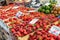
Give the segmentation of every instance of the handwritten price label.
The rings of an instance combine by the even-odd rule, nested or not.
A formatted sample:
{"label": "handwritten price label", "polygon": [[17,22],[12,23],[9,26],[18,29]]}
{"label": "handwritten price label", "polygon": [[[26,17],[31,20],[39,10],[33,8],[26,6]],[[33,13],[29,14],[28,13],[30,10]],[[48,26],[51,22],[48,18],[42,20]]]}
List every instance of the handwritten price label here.
{"label": "handwritten price label", "polygon": [[39,19],[36,18],[31,21],[30,22],[29,24],[35,24]]}
{"label": "handwritten price label", "polygon": [[16,17],[22,16],[24,14],[20,11],[18,11],[16,15]]}
{"label": "handwritten price label", "polygon": [[19,8],[19,6],[15,6],[11,9],[15,9]]}
{"label": "handwritten price label", "polygon": [[51,33],[57,36],[60,34],[60,28],[54,25],[53,25],[49,31],[49,33]]}

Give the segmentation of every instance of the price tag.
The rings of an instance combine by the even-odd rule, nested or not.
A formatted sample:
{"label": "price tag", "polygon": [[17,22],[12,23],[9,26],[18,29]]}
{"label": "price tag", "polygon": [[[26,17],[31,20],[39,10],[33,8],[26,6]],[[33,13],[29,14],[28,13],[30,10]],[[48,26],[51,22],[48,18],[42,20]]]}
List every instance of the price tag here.
{"label": "price tag", "polygon": [[49,33],[51,33],[57,36],[60,34],[60,28],[54,25],[53,25],[49,31]]}
{"label": "price tag", "polygon": [[51,3],[47,3],[44,5],[48,5],[47,6]]}
{"label": "price tag", "polygon": [[20,11],[18,11],[16,15],[16,17],[19,17],[23,15],[24,14]]}
{"label": "price tag", "polygon": [[15,6],[11,9],[15,9],[19,8],[19,6]]}
{"label": "price tag", "polygon": [[38,3],[34,6],[40,6],[40,3]]}
{"label": "price tag", "polygon": [[30,22],[29,24],[35,24],[39,19],[36,18],[31,21]]}
{"label": "price tag", "polygon": [[30,3],[33,5],[34,5],[37,3],[35,2]]}
{"label": "price tag", "polygon": [[30,12],[36,12],[36,10],[29,10],[31,11],[27,11]]}

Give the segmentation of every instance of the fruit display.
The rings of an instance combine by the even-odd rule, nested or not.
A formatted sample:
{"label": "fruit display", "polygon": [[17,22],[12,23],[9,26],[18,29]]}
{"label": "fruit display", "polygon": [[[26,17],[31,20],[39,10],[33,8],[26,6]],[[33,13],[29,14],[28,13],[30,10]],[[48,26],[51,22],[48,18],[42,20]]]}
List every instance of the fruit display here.
{"label": "fruit display", "polygon": [[[57,36],[51,33],[49,33],[49,31],[51,29],[52,25],[57,25],[57,26],[60,26],[60,19],[58,17],[55,17],[55,15],[54,14],[47,14],[50,13],[52,9],[52,7],[50,7],[51,5],[48,5],[48,6],[43,6],[43,7],[41,7],[43,10],[39,9],[38,11],[41,11],[41,12],[28,12],[32,10],[35,10],[34,8],[28,8],[23,6],[11,6],[9,5],[8,7],[5,8],[5,9],[3,8],[3,9],[0,9],[1,11],[0,11],[0,19],[2,19],[3,21],[7,26],[9,29],[11,35],[13,35],[16,40],[57,40],[57,39],[60,40],[59,34],[57,37]],[[11,8],[8,10],[7,11],[2,11],[5,10],[9,8],[9,6],[10,6]],[[44,13],[42,11],[44,11]],[[45,14],[45,13],[47,13]],[[18,15],[17,14],[18,14]],[[16,15],[17,15],[17,16]],[[57,22],[58,21],[58,22]]]}
{"label": "fruit display", "polygon": [[57,6],[57,1],[53,0],[55,1],[51,0],[50,1],[50,3],[48,3],[42,6],[38,9],[38,12],[42,12],[46,14],[54,14],[57,18],[60,14],[60,6],[58,4]]}
{"label": "fruit display", "polygon": [[60,14],[60,7],[54,7],[52,11],[50,12],[56,16],[59,16]]}
{"label": "fruit display", "polygon": [[52,8],[53,10],[52,4],[48,4],[50,5],[45,5],[40,7],[38,10],[38,12],[43,12],[47,14],[51,13]]}
{"label": "fruit display", "polygon": [[[43,12],[41,15],[39,12],[31,12],[32,14],[29,14],[29,15],[23,15],[23,16],[21,16],[18,18],[13,17],[13,18],[9,18],[10,19],[4,20],[5,23],[8,25],[9,28],[9,27],[11,32],[15,37],[23,37],[31,33],[33,33],[35,31],[39,30],[40,29],[48,30],[48,28],[50,28],[51,24],[57,21],[60,20],[53,15],[50,14],[50,15],[47,16]],[[29,24],[29,22],[31,22],[31,20],[33,20],[34,18],[40,19],[35,24]],[[38,15],[37,13],[39,13]],[[34,15],[32,16],[32,15]],[[44,15],[44,16],[43,16]],[[53,20],[52,19],[53,19]],[[51,20],[52,20],[52,21]]]}
{"label": "fruit display", "polygon": [[[50,29],[49,27],[48,30],[40,29],[36,31],[33,33],[32,33],[29,35],[29,39],[27,40],[58,40],[56,39],[60,40],[60,33],[59,36],[54,35],[50,33],[49,32]],[[60,27],[60,19],[56,24],[52,24],[58,27]],[[51,27],[53,25],[49,26]]]}
{"label": "fruit display", "polygon": [[[27,11],[32,10],[34,10],[32,8],[20,7],[15,8],[15,6],[13,6],[13,7],[6,11],[2,11],[4,10],[3,8],[0,12],[0,19],[4,19],[2,20],[7,19],[8,19],[8,18],[16,16],[17,12],[20,11],[24,13],[22,14],[26,14]],[[7,9],[7,8],[6,7],[6,9]],[[14,9],[13,10],[13,8],[14,8]]]}
{"label": "fruit display", "polygon": [[44,12],[46,14],[54,14],[56,17],[60,15],[60,7],[55,4],[48,4],[50,5],[45,5],[41,6],[38,10],[38,12]]}
{"label": "fruit display", "polygon": [[[44,30],[40,30],[36,31],[34,34],[30,34],[30,36],[28,40],[58,40],[56,39],[60,40],[60,38],[59,38],[56,36],[51,34]],[[42,36],[42,34],[43,34],[43,35]]]}

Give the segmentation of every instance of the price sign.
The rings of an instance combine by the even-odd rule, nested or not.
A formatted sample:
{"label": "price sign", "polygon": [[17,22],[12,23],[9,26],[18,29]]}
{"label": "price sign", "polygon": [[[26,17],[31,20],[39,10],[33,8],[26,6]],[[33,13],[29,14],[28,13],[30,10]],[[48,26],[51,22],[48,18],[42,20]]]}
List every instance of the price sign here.
{"label": "price sign", "polygon": [[19,8],[19,6],[15,6],[11,9],[15,9]]}
{"label": "price sign", "polygon": [[36,18],[31,21],[30,22],[29,24],[35,24],[39,19]]}
{"label": "price sign", "polygon": [[40,3],[38,3],[34,6],[40,6]]}
{"label": "price sign", "polygon": [[51,3],[47,3],[44,5],[48,5],[47,6]]}
{"label": "price sign", "polygon": [[60,34],[60,28],[54,25],[53,25],[49,31],[49,33],[51,33],[57,36]]}
{"label": "price sign", "polygon": [[19,17],[23,15],[24,14],[20,11],[18,11],[16,15],[16,17]]}

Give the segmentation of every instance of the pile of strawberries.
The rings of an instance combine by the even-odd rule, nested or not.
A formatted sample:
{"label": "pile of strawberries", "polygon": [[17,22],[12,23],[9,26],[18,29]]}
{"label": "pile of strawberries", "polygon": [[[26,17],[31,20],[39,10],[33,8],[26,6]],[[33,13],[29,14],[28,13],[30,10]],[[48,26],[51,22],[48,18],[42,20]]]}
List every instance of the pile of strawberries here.
{"label": "pile of strawberries", "polygon": [[28,40],[60,40],[60,35],[58,36],[56,36],[52,34],[45,30],[40,30],[36,31],[34,34],[30,34],[30,36]]}
{"label": "pile of strawberries", "polygon": [[[44,13],[36,12],[29,12],[27,11],[32,10],[34,9],[23,7],[19,7],[15,9],[12,8],[15,6],[11,6],[11,8],[9,10],[5,11],[3,11],[3,8],[0,12],[0,20],[1,18],[4,22],[5,23],[7,24],[8,28],[10,28],[10,30],[13,35],[13,36],[18,37],[23,37],[29,34],[31,36],[27,39],[30,40],[56,40],[56,39],[60,40],[60,38],[55,36],[55,35],[49,33],[48,31],[51,27],[51,25],[55,22],[59,20],[59,18],[56,18],[53,14],[45,15]],[[23,15],[22,15],[18,17],[16,17],[16,15],[18,11],[21,11]],[[29,23],[34,19],[38,19],[38,21],[37,21],[33,24]],[[60,24],[57,25],[60,26]],[[33,34],[31,34],[32,32]],[[33,23],[33,22],[32,21],[32,23]],[[41,29],[41,30],[40,31],[40,29]],[[35,33],[33,33],[33,32],[34,32]]]}

